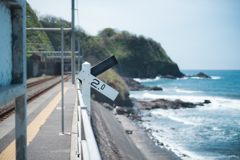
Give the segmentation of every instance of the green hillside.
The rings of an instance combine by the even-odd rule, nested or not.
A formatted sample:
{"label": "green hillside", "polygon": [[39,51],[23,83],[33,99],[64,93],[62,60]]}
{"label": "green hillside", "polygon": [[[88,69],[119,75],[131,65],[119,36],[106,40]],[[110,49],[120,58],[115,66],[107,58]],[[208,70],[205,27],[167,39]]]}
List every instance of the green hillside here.
{"label": "green hillside", "polygon": [[[26,34],[27,40],[27,51],[46,51],[46,50],[50,51],[54,51],[54,49],[51,42],[48,37],[46,33],[47,32],[41,31],[27,31],[27,36]],[[41,28],[43,27],[41,23],[39,22],[35,12],[32,10],[28,3],[26,3],[26,17],[27,15],[26,22],[26,26],[27,28],[31,28],[31,17],[32,19],[32,24],[33,28]],[[32,54],[27,54],[27,57],[30,58],[32,57]]]}
{"label": "green hillside", "polygon": [[142,36],[137,37],[136,35],[130,35],[127,31],[123,31],[119,33],[115,32],[112,28],[107,28],[102,31],[99,34],[96,38],[101,45],[111,54],[115,55],[122,65],[116,68],[117,72],[126,77],[132,77],[137,78],[135,77],[144,78],[155,77],[158,75],[165,75],[169,74],[174,76],[181,77],[182,75],[176,63],[173,62],[167,55],[165,51],[160,44],[151,39],[147,39]]}

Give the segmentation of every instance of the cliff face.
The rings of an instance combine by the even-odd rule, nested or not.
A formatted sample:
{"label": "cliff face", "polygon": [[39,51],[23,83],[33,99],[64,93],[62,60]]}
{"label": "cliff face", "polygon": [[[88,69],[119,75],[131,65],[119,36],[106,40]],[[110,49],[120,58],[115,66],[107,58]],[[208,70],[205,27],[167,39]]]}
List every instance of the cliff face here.
{"label": "cliff face", "polygon": [[136,35],[132,35],[125,31],[120,33],[116,33],[112,28],[108,28],[101,31],[99,35],[98,42],[102,44],[107,50],[111,54],[116,56],[120,63],[119,67],[114,68],[120,75],[125,77],[142,78],[156,77],[158,75],[172,75],[178,77],[182,77],[183,75],[179,70],[177,64],[172,61],[167,55],[165,51],[160,44],[151,39],[147,39],[142,36],[137,37]]}

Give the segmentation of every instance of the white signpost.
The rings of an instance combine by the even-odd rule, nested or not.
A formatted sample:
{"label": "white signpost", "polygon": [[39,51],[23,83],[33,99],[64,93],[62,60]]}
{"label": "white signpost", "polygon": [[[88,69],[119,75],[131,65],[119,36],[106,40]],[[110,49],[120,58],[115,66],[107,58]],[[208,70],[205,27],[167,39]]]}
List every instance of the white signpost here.
{"label": "white signpost", "polygon": [[119,93],[119,92],[114,89],[108,85],[97,78],[86,71],[82,70],[78,75],[77,77],[83,82],[81,83],[84,83],[90,86],[99,92],[103,94],[113,101],[114,101]]}

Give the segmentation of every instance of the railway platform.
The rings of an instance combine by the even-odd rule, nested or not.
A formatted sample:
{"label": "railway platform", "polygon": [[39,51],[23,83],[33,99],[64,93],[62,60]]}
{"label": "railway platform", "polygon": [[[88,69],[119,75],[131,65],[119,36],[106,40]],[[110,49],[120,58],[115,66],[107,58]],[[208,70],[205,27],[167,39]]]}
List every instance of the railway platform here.
{"label": "railway platform", "polygon": [[[47,92],[31,102],[27,106],[27,151],[29,160],[48,160],[52,159],[65,160],[70,159],[71,149],[71,134],[76,134],[72,132],[72,123],[73,113],[76,103],[76,97],[77,91],[75,85],[71,84],[71,79],[64,83],[64,123],[64,134],[62,134],[62,121],[61,98],[61,83],[57,85]],[[15,114],[0,123],[0,160],[8,160],[15,159]]]}

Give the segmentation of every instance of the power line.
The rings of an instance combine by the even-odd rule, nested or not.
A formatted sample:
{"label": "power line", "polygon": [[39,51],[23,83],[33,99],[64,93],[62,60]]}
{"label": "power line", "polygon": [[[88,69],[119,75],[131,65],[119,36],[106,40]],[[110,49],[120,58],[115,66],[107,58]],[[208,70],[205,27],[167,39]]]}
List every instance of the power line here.
{"label": "power line", "polygon": [[78,0],[76,0],[77,5],[77,9],[75,10],[77,10],[77,14],[78,18],[77,17],[78,23],[79,28],[80,27],[79,22],[79,13],[78,4]]}

